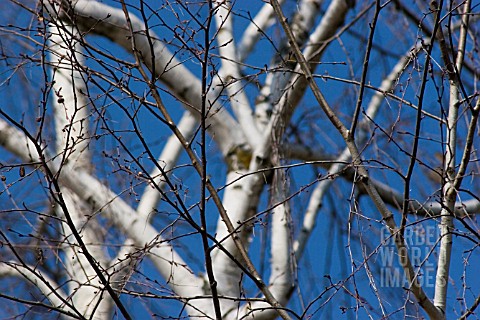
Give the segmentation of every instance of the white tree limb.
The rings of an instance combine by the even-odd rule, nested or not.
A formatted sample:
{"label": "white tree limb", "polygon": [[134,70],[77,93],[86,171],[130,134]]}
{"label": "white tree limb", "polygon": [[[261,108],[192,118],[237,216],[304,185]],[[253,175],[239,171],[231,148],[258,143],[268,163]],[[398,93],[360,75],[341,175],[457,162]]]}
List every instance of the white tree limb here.
{"label": "white tree limb", "polygon": [[[293,279],[293,270],[291,236],[290,226],[291,222],[289,202],[285,200],[286,198],[286,188],[285,184],[286,178],[285,173],[281,170],[275,170],[276,177],[274,178],[275,182],[273,193],[273,209],[271,221],[271,237],[270,241],[271,245],[271,258],[269,284],[271,292],[281,305],[286,305],[294,288]],[[268,303],[255,301],[256,302],[249,302],[242,307],[239,318],[247,317],[251,317],[257,320],[275,319],[276,315],[276,311],[272,309]]]}
{"label": "white tree limb", "polygon": [[58,284],[46,275],[45,275],[40,271],[31,266],[24,266],[18,263],[19,262],[4,262],[0,264],[0,278],[11,276],[23,278],[32,284],[41,291],[44,296],[48,299],[52,306],[63,311],[78,315],[79,315],[79,311],[73,308],[68,297]]}
{"label": "white tree limb", "polygon": [[[269,27],[275,23],[275,18],[274,13],[272,7],[269,3],[265,3],[252,20],[248,26],[245,30],[238,46],[238,59],[243,62],[248,56],[251,52],[261,36],[263,31],[267,30]],[[283,4],[284,0],[280,1],[280,3]]]}
{"label": "white tree limb", "polygon": [[[358,126],[357,141],[357,145],[363,145],[367,138],[367,131],[368,125],[376,115],[385,98],[382,92],[388,92],[394,89],[400,76],[416,54],[420,48],[416,47],[408,51],[397,63],[392,69],[388,76],[383,80],[378,91],[373,95],[365,112],[365,117]],[[323,203],[323,197],[329,189],[334,180],[332,179],[323,179],[316,186],[310,198],[306,212],[304,216],[303,225],[297,240],[294,243],[294,249],[297,260],[301,257],[304,249],[309,237],[315,226],[317,214]],[[346,167],[345,163],[351,160],[349,148],[345,148],[333,165],[329,168],[328,173],[335,175],[341,172]]]}
{"label": "white tree limb", "polygon": [[233,35],[233,27],[231,9],[229,1],[222,1],[216,0],[218,6],[214,16],[218,28],[217,37],[217,41],[219,44],[219,51],[222,58],[221,60],[222,66],[217,76],[225,87],[229,96],[229,101],[246,138],[252,148],[260,143],[260,135],[255,124],[251,107],[245,92],[237,57],[235,41]]}
{"label": "white tree limb", "polygon": [[[317,63],[320,59],[326,47],[324,43],[333,37],[343,22],[350,8],[346,0],[334,0],[329,5],[321,21],[310,36],[304,51],[304,55],[309,63],[312,70],[318,65]],[[301,68],[298,64],[295,70],[294,75],[290,81],[293,85],[289,87],[283,95],[279,103],[280,106],[286,105],[290,109],[289,113],[293,112],[293,108],[298,104],[305,91],[308,86],[308,84],[301,72]]]}
{"label": "white tree limb", "polygon": [[[85,171],[72,169],[69,164],[64,164],[59,182],[71,190],[94,209],[106,213],[108,217],[134,241],[136,246],[144,248],[159,272],[167,281],[172,290],[181,296],[192,297],[203,295],[203,280],[197,277],[188,269],[187,265],[170,244],[159,235],[156,229],[141,217],[130,206],[98,180]],[[24,160],[33,163],[39,163],[39,157],[35,144],[24,135],[7,124],[4,120],[0,120],[0,145]],[[190,315],[200,315],[209,314],[209,301],[193,300],[188,307]],[[46,157],[50,168],[52,172],[57,172],[60,167],[58,159],[49,161],[50,157]],[[202,310],[200,314],[196,309]]]}
{"label": "white tree limb", "polygon": [[470,9],[471,1],[467,0],[463,6],[464,10],[460,32],[458,48],[455,61],[451,62],[449,57],[450,53],[447,47],[444,37],[441,23],[438,19],[441,8],[435,8],[434,2],[432,2],[432,9],[435,13],[436,20],[438,23],[438,29],[436,34],[449,79],[450,89],[450,97],[447,124],[446,150],[445,161],[445,184],[443,187],[443,208],[440,220],[440,245],[436,278],[435,285],[435,294],[434,303],[437,308],[441,310],[445,319],[447,301],[447,291],[448,287],[452,245],[453,241],[452,232],[454,228],[453,215],[457,195],[463,176],[459,180],[456,174],[457,126],[459,108],[460,106],[460,76],[464,59]]}
{"label": "white tree limb", "polygon": [[[256,105],[255,114],[258,127],[263,130],[267,125],[274,110],[274,106],[279,102],[279,100],[291,84],[292,74],[291,70],[295,68],[296,62],[291,60],[286,61],[282,60],[277,62],[269,69],[273,72],[268,72],[266,78],[265,83],[260,93],[257,106]],[[298,10],[293,18],[292,25],[292,30],[296,38],[297,44],[302,45],[307,40],[309,32],[313,27],[316,18],[320,9],[322,1],[316,0],[302,0],[298,5]],[[279,54],[286,54],[286,52],[279,52]],[[279,106],[284,106],[280,102]]]}
{"label": "white tree limb", "polygon": [[[238,194],[233,202],[233,197],[228,203],[224,198],[224,204],[229,215],[233,212],[237,213],[231,221],[243,221],[246,217],[248,202],[251,202],[252,190],[257,189],[262,182],[260,173],[245,176],[236,187]],[[262,167],[262,162],[269,157],[272,140],[272,135],[278,120],[278,115],[270,119],[264,131],[261,139],[254,149],[253,155],[249,167],[249,172],[254,172]],[[271,289],[277,291],[275,297],[284,301],[288,300],[287,296],[283,294],[286,286],[284,283],[290,281],[289,275],[281,281],[277,278],[282,271],[284,276],[290,272],[287,270],[277,270],[274,274],[275,279],[269,279],[276,282],[275,286]],[[224,275],[233,276],[228,271],[232,272],[235,267],[230,261],[230,268],[221,271]],[[217,228],[217,235],[223,236],[226,232],[226,228],[220,226],[220,229]],[[214,257],[214,265],[224,265],[216,263],[216,259],[223,259],[222,254],[217,254]],[[285,236],[286,233],[279,232],[276,238]],[[274,316],[274,313],[265,313],[266,317]],[[233,203],[232,210],[227,209]],[[287,241],[288,237],[281,239]],[[237,220],[237,217],[244,218]],[[278,263],[275,268],[279,268]],[[288,251],[289,246],[285,247]],[[227,195],[228,188],[225,194]],[[276,259],[277,263],[280,260]],[[228,263],[228,260],[224,262]]]}
{"label": "white tree limb", "polygon": [[[73,18],[66,15],[69,8],[73,9],[75,22],[82,31],[102,35],[121,46],[130,53],[134,49],[141,53],[144,63],[150,70],[154,70],[156,75],[180,100],[184,106],[189,106],[192,113],[197,119],[200,117],[201,83],[199,79],[179,61],[175,57],[161,41],[159,37],[149,30],[150,39],[146,34],[147,25],[134,15],[130,15],[131,23],[133,30],[129,30],[125,15],[122,10],[96,1],[88,0],[79,0],[71,4],[63,0],[64,10],[60,12],[60,17],[64,19]],[[207,120],[210,133],[225,156],[235,145],[240,145],[246,141],[241,130],[237,130],[238,124],[225,109],[215,103]],[[135,39],[136,48],[132,48],[132,42],[128,36],[133,32]],[[215,101],[215,97],[209,97],[208,100]],[[149,40],[152,40],[152,48]]]}
{"label": "white tree limb", "polygon": [[[239,180],[236,180],[248,171],[235,172],[233,171],[227,173],[227,184],[222,201],[223,205],[230,219],[234,223],[243,223],[246,219],[252,208],[256,208],[263,183],[256,175],[248,175]],[[240,297],[242,285],[241,280],[242,271],[238,268],[237,264],[221,250],[217,248],[212,251],[212,262],[215,278],[218,283],[219,293],[226,296],[235,297]],[[229,235],[228,229],[223,221],[218,222],[216,232],[216,239],[220,241],[226,251],[230,252],[233,256],[241,261],[239,253],[233,240]],[[238,302],[233,300],[226,300],[222,302],[222,309],[224,312],[231,312],[238,308]],[[246,237],[249,232],[245,225],[239,228],[238,235],[244,244],[246,244]]]}
{"label": "white tree limb", "polygon": [[[50,46],[49,56],[52,67],[53,88],[55,96],[52,102],[56,129],[56,153],[62,156],[62,162],[69,162],[73,168],[81,168],[88,171],[91,167],[91,161],[88,149],[88,116],[87,102],[84,96],[86,86],[80,71],[84,62],[81,44],[78,42],[79,34],[75,26],[56,21],[48,27]],[[72,281],[69,281],[69,293],[72,297],[72,302],[77,309],[81,311],[86,318],[100,319],[108,316],[113,305],[110,295],[104,295],[95,282],[96,273],[84,254],[78,252],[80,247],[76,245],[76,241],[67,223],[62,223],[64,236],[73,245],[65,246],[64,250],[68,261],[66,265],[68,274]],[[97,234],[90,226],[96,222],[90,219],[89,210],[77,196],[69,188],[63,188],[63,197],[71,218],[78,232],[82,237],[88,251],[101,265],[105,260],[103,249],[97,246],[92,246],[89,244],[101,242]],[[65,217],[63,212],[58,206],[56,212],[61,217]]]}
{"label": "white tree limb", "polygon": [[407,278],[410,283],[410,288],[420,305],[427,313],[431,317],[439,317],[439,311],[427,297],[417,278],[412,264],[409,255],[404,253],[408,253],[403,237],[398,235],[400,231],[396,225],[393,215],[379,195],[374,185],[371,184],[369,174],[362,162],[361,155],[352,133],[347,129],[338,116],[331,108],[314,79],[307,60],[296,43],[294,36],[287,23],[281,8],[278,4],[277,0],[272,0],[272,4],[276,13],[292,47],[293,52],[298,62],[305,79],[312,91],[320,107],[346,143],[353,160],[353,164],[356,168],[362,183],[367,191],[370,197],[386,224],[390,232],[395,238],[395,244],[399,255],[400,263],[403,268]]}
{"label": "white tree limb", "polygon": [[[320,166],[326,169],[331,168],[330,164],[339,160],[330,160],[333,158],[317,150],[313,150],[306,146],[295,144],[288,144],[284,146],[284,153],[287,158],[292,159],[296,159],[304,161],[318,161]],[[404,202],[403,194],[388,185],[374,179],[371,179],[383,200],[391,206],[398,207]],[[429,201],[421,202],[412,200],[409,204],[411,213],[422,216],[437,216],[441,214],[442,208],[442,204],[436,201]],[[476,198],[455,203],[455,217],[462,218],[469,215],[475,215],[480,213],[480,202]],[[347,168],[341,172],[341,176],[353,182],[354,174],[353,170]],[[360,185],[360,192],[366,192]],[[480,104],[476,104],[478,105],[480,109]]]}
{"label": "white tree limb", "polygon": [[[169,177],[182,151],[184,150],[182,145],[176,136],[173,133],[168,139],[166,144],[161,153],[157,161],[158,165],[162,167],[163,171],[167,173],[167,177],[163,176],[159,168],[156,165],[153,170],[149,175],[154,181],[158,188],[162,189],[165,184],[165,179]],[[161,193],[149,183],[148,183],[143,193],[138,206],[137,209],[138,214],[148,221],[151,217],[151,213],[157,206],[161,198]],[[186,139],[191,139],[195,130],[197,123],[197,121],[189,111],[185,111],[177,126]]]}

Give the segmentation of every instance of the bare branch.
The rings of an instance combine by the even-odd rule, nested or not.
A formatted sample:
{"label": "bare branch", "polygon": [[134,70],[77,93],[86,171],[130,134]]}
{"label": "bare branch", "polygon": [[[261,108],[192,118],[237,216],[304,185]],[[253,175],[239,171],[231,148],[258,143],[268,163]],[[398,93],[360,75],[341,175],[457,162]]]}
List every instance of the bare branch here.
{"label": "bare branch", "polygon": [[[203,281],[195,276],[188,268],[183,260],[168,242],[164,240],[152,226],[138,215],[130,206],[104,185],[86,172],[72,169],[68,163],[62,166],[62,174],[59,181],[96,210],[100,210],[107,213],[109,218],[117,225],[134,241],[136,246],[143,248],[149,253],[153,262],[164,278],[168,279],[175,275],[175,281],[168,284],[180,295],[188,296],[203,295]],[[23,147],[27,140],[30,147],[34,144],[19,132],[8,125],[5,121],[0,120],[0,144],[26,161],[38,163],[38,159],[35,150],[29,150]],[[58,160],[51,160],[48,164],[52,172],[56,172],[60,169]],[[53,159],[46,155],[45,159]]]}
{"label": "bare branch", "polygon": [[432,303],[425,294],[418,281],[413,271],[413,267],[405,249],[405,244],[403,238],[397,236],[398,230],[391,212],[384,203],[374,185],[371,184],[367,170],[362,164],[360,153],[353,138],[350,133],[328,104],[315,81],[314,80],[307,61],[296,44],[294,37],[288,25],[281,9],[276,0],[272,0],[275,11],[289,40],[291,46],[302,70],[304,72],[304,76],[321,108],[341,135],[348,147],[357,170],[362,182],[376,207],[379,211],[388,226],[389,230],[396,239],[395,243],[398,251],[403,253],[400,256],[400,261],[405,271],[406,275],[411,282],[411,288],[419,303],[431,317],[439,317],[439,311]]}

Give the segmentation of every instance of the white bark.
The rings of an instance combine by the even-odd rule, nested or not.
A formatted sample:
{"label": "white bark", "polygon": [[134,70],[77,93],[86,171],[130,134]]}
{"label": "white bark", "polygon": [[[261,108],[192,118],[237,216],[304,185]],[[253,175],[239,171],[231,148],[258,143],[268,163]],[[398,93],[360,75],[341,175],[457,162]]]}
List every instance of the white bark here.
{"label": "white bark", "polygon": [[[458,114],[458,97],[452,90],[457,90],[457,86],[451,85],[450,98],[451,106],[449,110],[449,114],[447,124],[447,150],[445,158],[445,172],[447,172],[446,182],[443,189],[444,197],[441,214],[440,223],[440,246],[437,271],[435,285],[435,306],[441,310],[445,315],[446,307],[446,301],[448,284],[452,244],[453,242],[452,236],[453,226],[453,217],[451,214],[454,210],[456,196],[456,192],[453,187],[454,185],[455,163],[456,137],[456,130]],[[453,102],[457,106],[452,106]]]}
{"label": "white bark", "polygon": [[[304,161],[309,161],[316,165],[326,169],[330,169],[332,163],[338,162],[338,159],[330,160],[334,158],[327,155],[323,152],[311,149],[306,146],[288,144],[284,146],[284,154],[289,159],[296,159]],[[402,204],[404,199],[402,193],[388,185],[375,179],[371,179],[372,183],[377,189],[382,198],[385,202],[394,207]],[[417,200],[409,203],[411,212],[420,216],[437,216],[441,214],[442,209],[442,203],[433,200],[421,202]],[[476,199],[470,199],[468,200],[460,201],[455,203],[454,213],[459,219],[469,215],[475,215],[480,213],[480,202]],[[344,174],[348,180],[352,180],[352,177],[347,170]],[[477,103],[476,108],[480,108],[480,104]]]}
{"label": "white bark", "polygon": [[[66,245],[63,246],[66,257],[65,262],[66,272],[70,280],[68,283],[69,295],[75,308],[81,311],[86,318],[103,319],[110,317],[113,305],[113,301],[109,295],[101,289],[102,286],[95,271],[92,267],[83,253],[67,223],[62,223],[63,228],[63,232],[62,236],[65,240]],[[62,194],[69,213],[76,226],[76,229],[82,237],[86,247],[89,252],[96,260],[101,267],[105,266],[105,257],[102,246],[96,245],[101,242],[96,235],[95,228],[91,226],[96,222],[95,220],[89,221],[91,219],[87,213],[87,208],[84,204],[84,200],[80,198],[67,187],[62,187]],[[57,208],[56,212],[60,217],[65,216],[63,212]]]}
{"label": "white bark", "polygon": [[[187,297],[198,296],[203,294],[203,280],[194,275],[185,262],[168,242],[160,235],[156,229],[147,222],[144,218],[139,216],[132,208],[114,193],[96,179],[85,172],[77,171],[69,171],[68,168],[63,168],[69,175],[68,179],[64,183],[85,201],[89,201],[90,204],[96,208],[106,212],[108,216],[126,235],[132,239],[137,247],[143,248],[159,272],[167,281],[172,290],[179,295]],[[194,300],[190,303],[208,314],[208,307],[210,301]],[[198,315],[202,313],[188,307],[190,316]]]}
{"label": "white bark", "polygon": [[[323,179],[317,183],[310,197],[298,239],[292,239],[290,224],[289,186],[282,163],[274,149],[277,145],[286,156],[309,160],[326,159],[320,150],[294,145],[289,149],[282,141],[283,132],[309,85],[318,103],[343,138],[347,147],[334,160],[291,165],[321,165],[332,178],[341,175],[355,181],[358,194],[368,194],[395,240],[400,261],[410,283],[409,293],[414,295],[431,318],[442,318],[441,311],[448,309],[447,288],[452,247],[453,220],[480,212],[480,201],[474,199],[462,202],[457,195],[476,146],[473,142],[480,106],[480,98],[474,108],[465,108],[465,119],[471,114],[464,152],[459,164],[455,164],[459,107],[467,104],[460,94],[459,82],[450,77],[450,102],[447,120],[422,112],[447,127],[446,181],[441,202],[408,199],[409,212],[427,216],[440,214],[441,243],[434,299],[432,304],[419,284],[417,268],[406,254],[407,245],[389,207],[406,203],[402,194],[386,184],[371,178],[359,152],[367,139],[369,121],[374,118],[383,102],[391,97],[402,105],[414,106],[409,100],[409,91],[401,98],[391,93],[418,48],[404,57],[378,87],[349,79],[326,77],[350,86],[360,85],[376,90],[354,135],[343,125],[344,105],[335,110],[329,106],[312,74],[327,45],[348,28],[340,28],[354,0],[331,0],[322,18],[317,19],[322,0],[299,0],[291,20],[283,16],[280,1],[272,0],[264,5],[246,29],[240,42],[234,40],[234,14],[244,15],[242,11],[233,12],[230,1],[214,0],[217,31],[210,30],[211,50],[207,58],[200,33],[207,31],[197,21],[165,28],[187,27],[193,30],[189,39],[161,34],[163,26],[154,23],[156,17],[163,21],[161,9],[148,7],[142,20],[126,10],[143,10],[121,0],[125,11],[106,5],[104,0],[43,0],[46,11],[52,24],[47,48],[35,42],[47,55],[52,81],[41,84],[47,88],[51,85],[53,102],[44,104],[45,109],[52,107],[56,129],[55,148],[40,147],[28,137],[28,124],[18,123],[19,131],[0,118],[0,145],[32,166],[41,175],[45,165],[54,173],[47,180],[57,179],[61,191],[50,195],[55,199],[63,198],[62,208],[55,207],[61,230],[57,236],[61,239],[65,284],[57,284],[21,261],[4,261],[0,266],[0,275],[24,278],[38,288],[55,308],[94,319],[111,318],[114,304],[82,250],[92,255],[113,288],[120,294],[144,258],[151,259],[153,266],[165,280],[177,300],[185,303],[185,313],[192,318],[215,318],[209,285],[203,275],[196,276],[172,245],[172,240],[149,222],[159,206],[166,180],[174,170],[182,151],[187,150],[193,168],[203,176],[194,148],[190,148],[188,141],[197,131],[205,93],[208,130],[223,155],[227,169],[226,186],[218,189],[209,180],[204,184],[222,217],[217,223],[215,237],[229,256],[217,247],[211,251],[213,270],[218,291],[222,316],[226,319],[274,319],[280,309],[285,320],[289,318],[282,306],[286,307],[293,289],[294,260],[301,258],[327,192],[331,189],[334,179]],[[132,79],[147,87],[146,105],[159,108],[175,134],[170,137],[160,155],[150,173],[138,173],[146,182],[145,190],[136,209],[94,175],[89,148],[87,88],[81,70],[91,79],[89,85],[100,79],[116,90],[129,93],[129,102],[141,102],[141,94],[127,84],[89,66],[84,68],[82,47],[92,49],[94,59],[101,54],[92,43],[82,41],[91,34],[102,35],[135,56],[135,63],[121,61],[112,55],[109,59],[132,70]],[[265,169],[274,172],[275,177],[270,192],[272,209],[266,214],[271,214],[270,237],[271,245],[270,276],[267,287],[245,253],[264,186],[272,183]],[[280,22],[292,46],[280,45],[280,58],[265,67],[254,63],[253,70],[264,85],[255,102],[255,114],[250,105],[254,98],[247,96],[242,64],[262,35],[275,21]],[[111,259],[102,243],[98,222],[106,220],[127,238],[115,258]],[[178,52],[192,49],[190,57],[222,63],[219,71],[210,65],[206,66],[208,92],[202,92],[202,82],[189,67],[196,63],[185,63],[176,57]],[[165,87],[187,111],[178,125],[174,124],[158,93]],[[257,298],[246,296],[243,285],[245,277],[238,263],[245,265],[264,295]],[[456,63],[458,77],[463,63],[465,39],[468,29],[466,21],[462,27]],[[364,6],[352,24],[372,7]],[[181,12],[173,5],[171,11],[181,21]],[[208,6],[204,5],[197,13],[203,18]],[[172,50],[179,42],[184,45],[176,54]],[[154,88],[157,80],[164,84],[157,92]],[[275,42],[279,30],[273,30],[271,41]],[[424,49],[430,45],[426,39],[422,44]],[[479,298],[467,312],[477,307]],[[217,196],[223,191],[222,204]],[[228,102],[221,101],[226,93]],[[10,179],[6,173],[2,180]]]}
{"label": "white bark", "polygon": [[65,161],[73,162],[75,167],[86,169],[90,169],[91,165],[88,144],[88,121],[89,113],[87,105],[88,103],[85,98],[86,88],[83,77],[80,71],[84,64],[84,60],[82,46],[78,39],[80,36],[77,29],[73,26],[57,20],[56,25],[50,25],[49,30],[50,36],[49,40],[50,44],[49,51],[50,64],[52,68],[52,77],[54,93],[52,97],[52,104],[54,108],[56,135],[56,149],[59,154],[64,152]]}
{"label": "white bark", "polygon": [[[254,195],[253,191],[259,188],[262,182],[262,175],[254,172],[261,168],[261,163],[262,159],[268,159],[274,131],[278,118],[274,116],[266,125],[260,121],[260,127],[263,130],[261,138],[257,140],[250,165],[248,172],[253,173],[246,176],[234,184],[230,185],[225,191],[225,196],[223,202],[226,209],[232,221],[244,221],[247,215],[249,205],[256,202],[252,201]],[[289,255],[290,245],[285,245],[282,250],[287,250],[287,252],[280,250],[274,254],[275,259],[271,260],[276,264],[272,267],[272,277],[269,283],[272,287],[272,294],[283,303],[288,301],[288,296],[285,292],[285,288],[291,288],[290,268],[290,258],[285,260],[284,257]],[[224,281],[229,295],[238,296],[239,292],[236,286],[240,278],[240,272],[233,262],[221,252],[217,251],[213,255],[214,266],[221,266],[215,268],[215,277],[217,281]],[[288,229],[287,224],[280,228],[281,220],[285,223],[285,207],[281,205],[277,210],[282,211],[275,214],[278,219],[275,224],[278,228],[275,229],[273,237],[278,245],[287,243],[290,235],[287,231],[282,232],[280,231]],[[228,234],[225,226],[218,225],[217,230],[217,239],[222,239]],[[226,240],[227,247],[236,252],[232,241],[229,239]],[[228,173],[227,185],[231,180],[236,178],[234,173]],[[247,314],[251,310],[249,304],[243,308],[242,314]],[[270,318],[276,314],[272,312],[265,312],[262,317]],[[313,22],[314,12],[307,21]],[[266,307],[268,304],[260,304],[260,310]],[[234,308],[236,304],[230,303],[229,307]],[[260,316],[262,312],[259,313],[255,312],[255,317]],[[313,12],[307,10],[310,14]]]}

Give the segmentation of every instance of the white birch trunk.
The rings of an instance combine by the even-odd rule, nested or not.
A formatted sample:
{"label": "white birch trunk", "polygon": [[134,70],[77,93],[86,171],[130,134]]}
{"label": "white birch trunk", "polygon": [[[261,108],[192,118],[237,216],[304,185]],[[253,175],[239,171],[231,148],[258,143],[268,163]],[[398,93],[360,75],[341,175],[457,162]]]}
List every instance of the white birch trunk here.
{"label": "white birch trunk", "polygon": [[[460,77],[464,59],[470,7],[470,0],[463,5],[465,15],[463,15],[457,54],[451,65],[446,65],[450,86],[449,91],[450,93],[448,115],[446,126],[447,128],[445,164],[445,184],[443,187],[443,199],[440,226],[440,246],[437,271],[435,283],[435,290],[434,305],[439,309],[445,318],[447,303],[447,293],[453,240],[452,233],[454,230],[453,215],[455,211],[455,204],[458,190],[463,178],[463,172],[460,177],[456,175],[456,160],[458,115],[460,103]],[[442,46],[443,36],[441,22],[438,30],[440,46]],[[442,55],[451,54],[442,48]],[[445,65],[451,60],[444,56]]]}
{"label": "white birch trunk", "polygon": [[[61,20],[55,25],[50,26],[50,62],[54,70],[52,76],[55,95],[52,102],[56,129],[56,151],[64,163],[68,163],[75,169],[90,170],[91,162],[88,149],[88,120],[89,114],[85,97],[85,84],[80,70],[84,62],[82,48],[78,41],[80,35],[74,26],[64,24]],[[68,288],[73,304],[86,318],[101,319],[110,315],[113,300],[101,290],[99,281],[96,274],[73,236],[72,231],[67,223],[63,223],[63,236],[66,241],[64,248],[67,259],[66,267],[70,279]],[[62,191],[64,200],[76,229],[81,235],[88,251],[102,265],[105,259],[103,248],[97,245],[102,242],[95,231],[96,225],[92,210],[68,188],[63,187]],[[60,217],[64,217],[64,213],[58,206],[56,212]]]}

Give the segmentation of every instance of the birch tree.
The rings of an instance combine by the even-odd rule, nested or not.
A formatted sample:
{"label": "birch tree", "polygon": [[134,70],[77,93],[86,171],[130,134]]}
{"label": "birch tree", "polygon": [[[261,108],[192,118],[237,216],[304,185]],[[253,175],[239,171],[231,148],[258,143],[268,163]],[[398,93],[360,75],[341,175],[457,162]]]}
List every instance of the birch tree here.
{"label": "birch tree", "polygon": [[478,93],[478,4],[473,1],[435,1],[273,0],[269,1],[37,0],[4,0],[1,5],[0,154],[0,240],[1,318],[130,319],[234,319],[425,318],[436,319],[477,317],[480,298],[478,273],[480,233],[476,214],[480,212],[477,120],[480,109]]}

